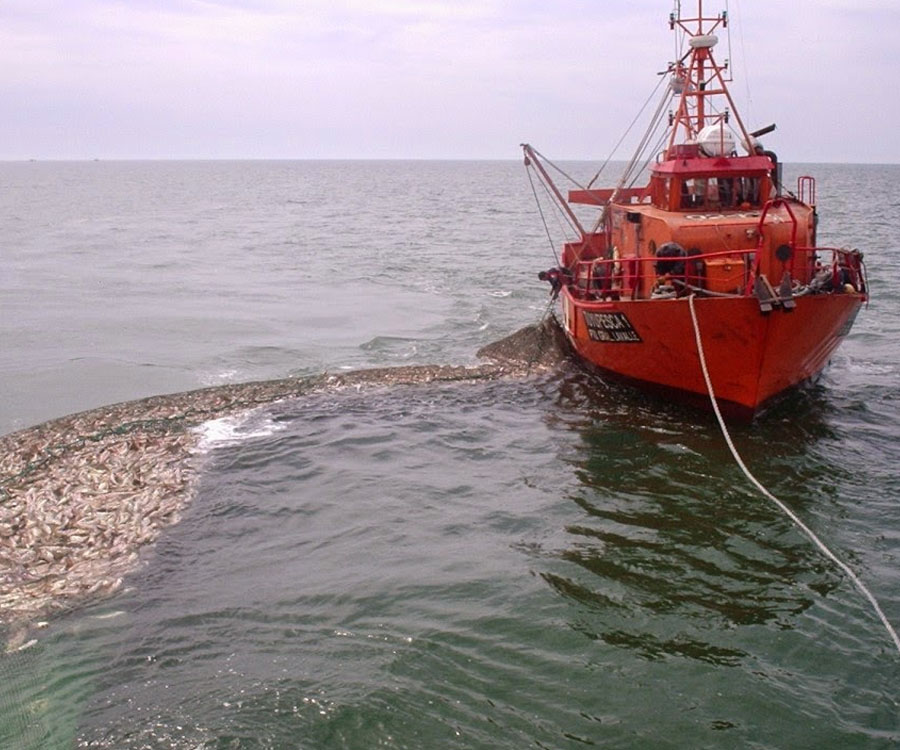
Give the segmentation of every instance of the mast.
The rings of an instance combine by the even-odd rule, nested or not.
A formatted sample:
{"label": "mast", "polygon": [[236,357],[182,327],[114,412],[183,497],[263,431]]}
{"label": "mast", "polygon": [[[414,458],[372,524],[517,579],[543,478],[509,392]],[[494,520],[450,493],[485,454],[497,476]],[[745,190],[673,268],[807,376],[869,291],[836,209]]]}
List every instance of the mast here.
{"label": "mast", "polygon": [[[705,125],[705,118],[704,114],[705,108],[705,95],[703,92],[705,88],[704,66],[705,60],[704,55],[698,55],[697,57],[699,88],[697,103],[697,127],[698,133]],[[698,0],[698,13],[699,17],[698,28],[698,35],[703,36],[703,5],[702,0]]]}
{"label": "mast", "polygon": [[[680,95],[676,111],[670,115],[671,134],[666,150],[666,158],[673,158],[680,134],[682,143],[695,142],[700,132],[708,126],[719,125],[723,132],[731,117],[735,119],[739,133],[746,148],[750,154],[752,140],[742,121],[729,92],[724,75],[728,65],[719,65],[714,58],[713,48],[718,41],[716,30],[727,28],[727,13],[723,12],[715,16],[703,16],[703,0],[698,0],[698,16],[691,18],[682,18],[680,2],[676,12],[670,13],[670,30],[680,29],[687,35],[689,51],[669,67],[675,91]],[[716,96],[724,96],[728,104],[724,112],[716,111],[708,100]]]}

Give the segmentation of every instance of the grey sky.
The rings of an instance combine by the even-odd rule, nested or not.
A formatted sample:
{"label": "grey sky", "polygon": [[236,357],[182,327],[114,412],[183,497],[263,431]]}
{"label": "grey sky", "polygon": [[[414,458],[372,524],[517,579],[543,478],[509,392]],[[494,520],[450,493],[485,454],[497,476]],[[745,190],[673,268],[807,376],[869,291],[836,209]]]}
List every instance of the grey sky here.
{"label": "grey sky", "polygon": [[[62,0],[4,0],[0,5],[0,158],[518,158],[518,143],[528,140],[552,158],[604,159],[658,81],[657,74],[674,55],[674,36],[668,29],[669,0]],[[900,80],[900,2],[892,0],[704,0],[707,11],[730,10],[730,55],[736,79],[732,89],[749,128],[779,124],[766,143],[788,161],[900,162],[900,99],[895,88]],[[720,59],[730,56],[727,37],[715,51]]]}

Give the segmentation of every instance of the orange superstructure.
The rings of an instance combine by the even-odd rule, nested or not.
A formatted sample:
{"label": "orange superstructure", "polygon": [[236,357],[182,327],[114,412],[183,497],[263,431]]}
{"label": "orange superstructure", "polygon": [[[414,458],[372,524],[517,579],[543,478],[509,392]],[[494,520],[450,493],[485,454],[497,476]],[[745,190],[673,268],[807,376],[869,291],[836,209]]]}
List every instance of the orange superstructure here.
{"label": "orange superstructure", "polygon": [[[707,397],[687,299],[692,296],[711,378],[719,404],[737,415],[752,416],[773,396],[819,373],[851,326],[868,292],[859,251],[816,246],[815,181],[801,176],[795,193],[784,189],[777,155],[763,149],[758,140],[775,126],[747,132],[727,89],[726,69],[716,63],[713,52],[719,30],[727,26],[727,16],[703,17],[702,2],[696,18],[670,17],[670,26],[684,33],[687,52],[669,67],[668,99],[673,103],[664,132],[665,146],[655,156],[645,185],[633,186],[639,166],[612,188],[581,187],[564,197],[551,178],[544,158],[529,145],[523,145],[527,165],[535,170],[579,236],[563,245],[559,266],[541,274],[561,298],[564,327],[576,351],[589,363],[628,380],[696,400]],[[601,208],[594,227],[586,230],[574,208],[577,203]],[[650,144],[652,128],[663,124],[662,104],[642,144]],[[637,155],[630,166],[641,164]]]}

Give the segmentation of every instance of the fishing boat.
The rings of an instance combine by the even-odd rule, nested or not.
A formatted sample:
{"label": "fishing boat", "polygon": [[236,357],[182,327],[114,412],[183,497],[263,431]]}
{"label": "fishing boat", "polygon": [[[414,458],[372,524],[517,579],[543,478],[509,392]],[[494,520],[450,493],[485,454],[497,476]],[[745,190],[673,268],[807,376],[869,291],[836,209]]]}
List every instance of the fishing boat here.
{"label": "fishing boat", "polygon": [[775,129],[774,125],[748,131],[736,108],[727,84],[732,82],[728,63],[719,64],[714,53],[720,34],[727,33],[728,12],[705,17],[701,0],[695,16],[683,17],[679,2],[668,23],[681,41],[679,56],[661,76],[662,98],[636,153],[615,187],[595,188],[596,178],[564,195],[550,174],[569,176],[529,144],[523,144],[526,165],[572,229],[554,268],[539,274],[561,301],[563,327],[575,351],[584,361],[606,373],[677,399],[709,405],[710,385],[722,412],[751,419],[778,395],[818,375],[849,330],[868,294],[862,253],[854,249],[817,246],[816,181],[811,175],[800,176],[794,191],[783,185],[781,161],[759,141]]}

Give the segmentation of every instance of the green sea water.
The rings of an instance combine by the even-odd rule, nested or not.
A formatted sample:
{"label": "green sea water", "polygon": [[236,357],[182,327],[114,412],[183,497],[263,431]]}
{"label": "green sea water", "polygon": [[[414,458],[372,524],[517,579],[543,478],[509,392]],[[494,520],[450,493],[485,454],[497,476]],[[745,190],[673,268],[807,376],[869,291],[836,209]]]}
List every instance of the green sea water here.
{"label": "green sea water", "polygon": [[[386,387],[322,394],[265,408],[206,436],[197,495],[116,596],[52,616],[29,649],[0,656],[0,747],[7,748],[761,748],[890,748],[900,743],[900,658],[860,593],[737,471],[711,417],[608,383],[571,365],[551,374],[488,383]],[[520,164],[501,162],[0,164],[4,251],[0,424],[4,432],[105,403],[212,384],[369,366],[473,362],[475,349],[541,317],[547,297],[534,272],[554,264]],[[898,166],[788,166],[788,181],[807,171],[818,176],[821,244],[857,246],[866,253],[873,300],[819,382],[792,394],[753,425],[734,428],[735,443],[756,476],[801,516],[868,584],[895,625],[900,622],[898,301],[891,288],[899,235],[891,190]],[[858,213],[858,195],[868,195],[867,216]]]}

